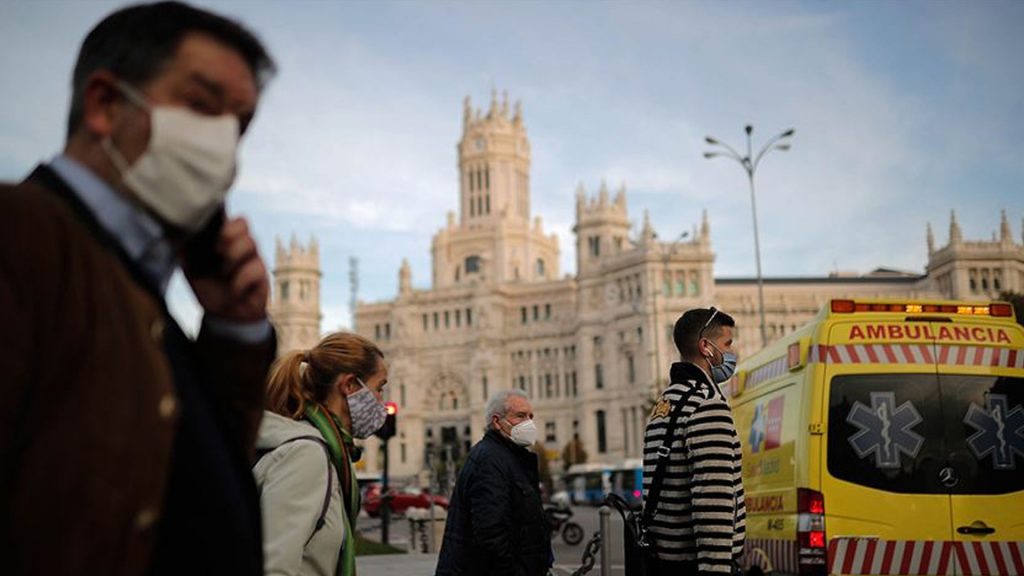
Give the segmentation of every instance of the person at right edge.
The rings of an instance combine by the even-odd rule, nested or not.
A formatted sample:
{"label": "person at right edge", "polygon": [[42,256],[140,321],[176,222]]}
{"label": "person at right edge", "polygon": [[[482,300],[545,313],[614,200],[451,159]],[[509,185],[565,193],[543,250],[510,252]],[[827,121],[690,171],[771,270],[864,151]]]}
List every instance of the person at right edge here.
{"label": "person at right edge", "polygon": [[[729,404],[720,387],[733,376],[737,358],[732,349],[735,323],[732,317],[713,307],[686,311],[676,322],[672,336],[682,359],[671,366],[669,386],[664,390],[653,409],[645,431],[643,489],[646,503],[660,447],[667,441],[670,449],[662,483],[648,531],[657,559],[653,574],[692,575],[728,575],[737,571],[744,550],[746,517],[741,472],[741,448]],[[671,439],[665,439],[670,420],[678,411],[678,418]]]}

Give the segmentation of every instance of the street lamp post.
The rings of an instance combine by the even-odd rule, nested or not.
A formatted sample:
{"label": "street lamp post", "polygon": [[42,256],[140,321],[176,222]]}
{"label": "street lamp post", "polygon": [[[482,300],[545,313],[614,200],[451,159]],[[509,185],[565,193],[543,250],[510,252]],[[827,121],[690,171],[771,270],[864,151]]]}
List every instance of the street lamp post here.
{"label": "street lamp post", "polygon": [[745,125],[747,148],[747,156],[742,156],[728,145],[710,136],[704,138],[707,144],[721,148],[705,152],[704,157],[708,159],[719,157],[731,158],[739,163],[747,173],[749,182],[752,210],[756,264],[761,338],[763,347],[767,345],[766,325],[763,292],[763,279],[762,275],[755,193],[754,176],[758,165],[765,154],[774,149],[785,151],[791,148],[788,140],[795,132],[794,128],[787,130],[769,139],[760,150],[756,156],[752,156],[752,149],[751,138],[753,129],[752,125]]}

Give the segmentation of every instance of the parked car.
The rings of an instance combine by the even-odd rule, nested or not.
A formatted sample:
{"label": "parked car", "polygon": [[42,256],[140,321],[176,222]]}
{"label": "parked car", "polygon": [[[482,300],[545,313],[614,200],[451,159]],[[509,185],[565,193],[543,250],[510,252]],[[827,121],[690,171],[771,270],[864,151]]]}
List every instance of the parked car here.
{"label": "parked car", "polygon": [[[410,508],[429,508],[432,500],[434,505],[447,510],[449,503],[448,499],[442,496],[429,494],[424,490],[413,487],[408,487],[401,489],[389,488],[391,510],[393,514],[403,514]],[[381,491],[381,484],[374,483],[367,486],[363,499],[363,508],[370,517],[378,517],[380,513],[382,504]]]}

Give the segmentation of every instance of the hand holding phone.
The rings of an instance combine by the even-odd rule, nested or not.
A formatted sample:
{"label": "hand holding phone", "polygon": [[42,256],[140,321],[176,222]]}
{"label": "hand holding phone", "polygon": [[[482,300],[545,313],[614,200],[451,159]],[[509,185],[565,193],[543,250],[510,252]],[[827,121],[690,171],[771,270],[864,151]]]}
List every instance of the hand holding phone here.
{"label": "hand holding phone", "polygon": [[223,205],[210,219],[198,233],[186,242],[184,254],[184,265],[189,276],[196,277],[208,277],[221,275],[224,263],[224,259],[218,251],[217,246],[227,217]]}
{"label": "hand holding phone", "polygon": [[267,270],[244,218],[228,218],[221,210],[196,236],[186,243],[184,257],[184,272],[204,312],[222,319],[240,322],[249,322],[265,319],[269,290]]}

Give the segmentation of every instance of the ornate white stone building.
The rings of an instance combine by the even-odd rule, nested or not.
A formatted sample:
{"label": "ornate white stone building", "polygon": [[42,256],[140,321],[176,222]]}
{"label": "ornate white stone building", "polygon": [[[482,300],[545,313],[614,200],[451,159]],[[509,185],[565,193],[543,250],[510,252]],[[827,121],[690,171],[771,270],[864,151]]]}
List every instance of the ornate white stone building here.
{"label": "ornate white stone building", "polygon": [[[380,343],[391,363],[390,399],[399,404],[399,434],[389,443],[392,475],[411,477],[450,453],[456,460],[483,434],[486,397],[501,388],[520,387],[532,397],[541,438],[555,471],[562,448],[578,433],[592,462],[614,462],[641,456],[641,438],[652,395],[665,384],[668,365],[677,358],[670,331],[679,314],[692,307],[714,305],[732,314],[738,322],[740,354],[749,354],[760,348],[756,282],[753,278],[715,279],[711,233],[706,214],[687,236],[675,242],[660,241],[644,215],[640,237],[633,238],[625,188],[612,192],[602,183],[594,196],[581,185],[576,192],[576,275],[561,277],[557,236],[545,234],[541,219],[530,213],[530,146],[519,105],[510,115],[508,104],[493,97],[486,115],[465,103],[462,138],[458,144],[459,214],[451,214],[432,242],[432,288],[413,290],[409,264],[404,261],[398,275],[398,293],[394,300],[359,305],[355,313],[356,330]],[[766,278],[764,282],[767,334],[771,340],[791,331],[813,317],[830,297],[873,296],[990,299],[1003,290],[1024,291],[1024,245],[1014,241],[1004,212],[999,237],[991,242],[964,242],[954,214],[951,220],[948,245],[936,250],[929,225],[927,236],[929,258],[925,276],[881,269],[864,276],[838,274],[812,278]],[[300,345],[290,334],[319,318],[312,308],[289,308],[296,280],[318,278],[308,267],[295,266],[297,248],[277,252],[274,317],[282,334],[282,348],[315,343],[316,337]],[[372,471],[381,465],[378,444],[370,440],[363,466]]]}

